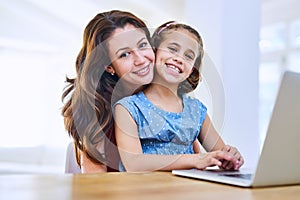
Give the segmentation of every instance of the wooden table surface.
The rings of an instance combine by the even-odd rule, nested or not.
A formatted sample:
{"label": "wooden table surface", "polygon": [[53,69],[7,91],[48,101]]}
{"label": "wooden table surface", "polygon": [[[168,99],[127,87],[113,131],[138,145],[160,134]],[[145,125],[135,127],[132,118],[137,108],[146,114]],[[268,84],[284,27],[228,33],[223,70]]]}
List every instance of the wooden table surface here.
{"label": "wooden table surface", "polygon": [[173,175],[169,172],[150,172],[148,173],[112,173],[76,175],[67,175],[63,174],[59,175],[0,175],[0,200],[31,199],[45,200],[49,199],[53,200],[64,199],[82,199],[86,200],[95,199],[105,199],[140,200],[149,199],[154,200],[158,199],[171,200],[181,199],[185,200],[190,199],[230,200],[234,199],[243,200],[250,200],[254,199],[261,200],[300,200],[300,185],[292,186],[275,187],[252,189],[243,188],[180,177]]}

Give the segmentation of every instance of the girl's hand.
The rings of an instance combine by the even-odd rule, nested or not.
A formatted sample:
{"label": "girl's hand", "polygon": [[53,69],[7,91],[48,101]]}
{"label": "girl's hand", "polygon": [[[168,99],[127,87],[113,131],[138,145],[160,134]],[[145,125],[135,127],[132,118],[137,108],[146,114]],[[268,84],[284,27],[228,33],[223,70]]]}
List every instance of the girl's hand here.
{"label": "girl's hand", "polygon": [[224,162],[229,163],[235,163],[239,161],[230,153],[225,151],[214,151],[210,152],[201,154],[193,154],[197,157],[196,158],[195,168],[199,169],[201,170],[211,166],[220,166],[218,167],[222,168]]}
{"label": "girl's hand", "polygon": [[235,159],[234,160],[236,161],[232,162],[228,160],[223,160],[222,165],[220,167],[221,169],[230,170],[237,170],[244,164],[244,160],[240,153],[237,149],[238,148],[233,147],[229,145],[225,145],[222,149],[223,152],[227,152],[231,154]]}

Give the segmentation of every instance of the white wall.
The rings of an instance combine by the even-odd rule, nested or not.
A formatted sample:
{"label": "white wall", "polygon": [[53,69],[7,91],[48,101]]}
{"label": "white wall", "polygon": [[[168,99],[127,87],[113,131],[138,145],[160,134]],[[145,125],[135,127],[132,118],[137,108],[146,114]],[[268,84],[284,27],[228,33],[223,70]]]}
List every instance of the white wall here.
{"label": "white wall", "polygon": [[[188,23],[195,25],[203,37],[206,51],[214,65],[210,64],[211,69],[204,69],[204,74],[209,74],[209,82],[213,85],[215,81],[223,83],[225,98],[225,104],[220,86],[210,93],[221,100],[214,101],[217,105],[213,105],[214,111],[214,118],[221,135],[227,143],[238,147],[244,156],[246,160],[245,166],[251,167],[255,166],[259,151],[258,112],[258,81],[259,51],[258,46],[260,22],[260,0],[245,1],[235,0],[212,0],[208,1],[204,0],[186,0],[186,19]],[[217,70],[221,78],[219,81],[216,72]],[[222,111],[222,105],[226,106]],[[217,76],[212,76],[213,72]],[[218,70],[212,69],[214,67]],[[224,117],[223,119],[218,117]]]}

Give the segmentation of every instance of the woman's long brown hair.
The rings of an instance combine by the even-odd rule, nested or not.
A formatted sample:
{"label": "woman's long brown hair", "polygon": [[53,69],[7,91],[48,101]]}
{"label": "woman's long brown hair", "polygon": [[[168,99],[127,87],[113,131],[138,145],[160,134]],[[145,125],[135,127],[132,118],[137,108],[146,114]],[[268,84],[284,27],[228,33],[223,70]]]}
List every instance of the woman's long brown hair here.
{"label": "woman's long brown hair", "polygon": [[150,33],[143,21],[131,13],[117,10],[106,12],[98,14],[90,21],[84,31],[83,45],[76,59],[76,71],[77,77],[73,78],[65,78],[68,84],[63,93],[62,99],[65,103],[62,110],[62,114],[64,118],[65,127],[68,133],[74,140],[76,152],[76,160],[80,166],[80,152],[86,153],[90,159],[96,162],[104,164],[110,169],[114,170],[118,169],[119,156],[115,141],[114,127],[114,123],[112,111],[112,104],[111,100],[113,91],[116,84],[119,79],[116,75],[112,75],[105,71],[105,66],[111,65],[111,61],[108,55],[108,51],[106,41],[109,38],[116,28],[123,28],[127,23],[144,30],[146,36],[150,42]]}

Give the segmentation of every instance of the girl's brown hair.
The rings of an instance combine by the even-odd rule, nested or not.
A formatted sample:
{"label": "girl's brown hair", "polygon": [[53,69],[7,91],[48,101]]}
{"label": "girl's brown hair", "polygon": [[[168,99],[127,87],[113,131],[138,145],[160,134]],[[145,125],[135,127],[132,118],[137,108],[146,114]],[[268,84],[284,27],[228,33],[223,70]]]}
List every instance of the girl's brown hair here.
{"label": "girl's brown hair", "polygon": [[181,29],[187,30],[195,36],[198,42],[199,46],[199,51],[200,53],[196,59],[194,64],[194,68],[193,71],[188,78],[184,81],[180,83],[177,93],[180,94],[187,93],[193,91],[197,86],[201,80],[201,66],[204,53],[203,44],[203,43],[202,39],[200,35],[195,29],[188,25],[175,22],[176,21],[170,21],[163,24],[156,29],[153,34],[151,40],[152,46],[155,52],[159,46],[164,39],[170,31]]}

